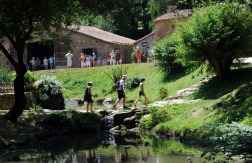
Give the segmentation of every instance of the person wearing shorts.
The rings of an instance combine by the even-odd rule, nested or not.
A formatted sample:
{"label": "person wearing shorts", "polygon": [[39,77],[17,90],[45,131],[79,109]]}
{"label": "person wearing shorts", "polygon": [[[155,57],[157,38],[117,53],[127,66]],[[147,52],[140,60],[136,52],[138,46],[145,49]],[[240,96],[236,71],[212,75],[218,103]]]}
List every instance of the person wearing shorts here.
{"label": "person wearing shorts", "polygon": [[127,78],[126,74],[125,76],[124,74],[121,79],[118,81],[117,81],[116,85],[118,100],[117,98],[115,105],[114,103],[114,108],[116,108],[118,104],[122,101],[123,103],[123,108],[125,108],[126,99],[125,92],[125,82]]}
{"label": "person wearing shorts", "polygon": [[92,82],[88,82],[87,86],[85,90],[84,97],[84,103],[86,103],[86,111],[88,112],[90,112],[88,111],[93,112],[92,108],[93,110],[93,106],[92,91],[92,84],[93,86]]}
{"label": "person wearing shorts", "polygon": [[136,107],[138,100],[142,97],[144,97],[144,103],[147,108],[148,100],[148,99],[145,93],[144,87],[144,83],[145,79],[141,79],[139,85],[139,91],[138,96],[135,102],[135,107]]}

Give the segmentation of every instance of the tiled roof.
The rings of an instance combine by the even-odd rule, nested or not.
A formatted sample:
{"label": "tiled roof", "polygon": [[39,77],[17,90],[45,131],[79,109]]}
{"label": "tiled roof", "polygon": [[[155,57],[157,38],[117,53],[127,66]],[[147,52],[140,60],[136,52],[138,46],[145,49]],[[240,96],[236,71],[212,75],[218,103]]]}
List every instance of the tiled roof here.
{"label": "tiled roof", "polygon": [[154,31],[152,32],[137,40],[136,39],[136,43],[141,42],[141,41],[146,39],[155,35],[155,32]]}
{"label": "tiled roof", "polygon": [[155,19],[155,22],[160,21],[166,20],[179,18],[188,17],[192,15],[192,10],[188,9],[184,10],[175,10],[174,12],[170,12],[160,16],[161,17],[159,17]]}
{"label": "tiled roof", "polygon": [[116,44],[125,45],[133,45],[135,42],[135,40],[118,35],[110,32],[105,31],[95,27],[89,26],[79,26],[75,32],[76,32],[95,38],[101,40],[105,42]]}

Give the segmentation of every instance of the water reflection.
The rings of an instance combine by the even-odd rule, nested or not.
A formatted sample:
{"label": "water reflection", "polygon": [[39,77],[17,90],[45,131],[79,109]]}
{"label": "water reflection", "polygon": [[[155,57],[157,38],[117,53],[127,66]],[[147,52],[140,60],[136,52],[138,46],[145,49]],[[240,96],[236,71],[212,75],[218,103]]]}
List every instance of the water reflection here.
{"label": "water reflection", "polygon": [[[200,158],[196,157],[192,157],[190,153],[190,148],[182,146],[179,142],[177,146],[175,141],[172,142],[168,141],[160,141],[155,140],[151,146],[133,145],[140,140],[133,141],[130,137],[124,138],[120,138],[125,140],[114,140],[119,138],[117,137],[113,137],[109,136],[105,138],[109,140],[108,141],[96,137],[92,137],[79,139],[75,138],[63,139],[63,142],[59,141],[55,144],[51,144],[50,147],[29,150],[13,151],[8,153],[3,157],[0,156],[0,162],[7,163],[9,160],[12,163],[185,163],[190,162],[197,163],[201,162]],[[185,151],[190,155],[182,155]],[[123,144],[117,144],[114,142],[120,142]],[[70,143],[65,143],[70,140]],[[90,139],[95,139],[96,141]]]}

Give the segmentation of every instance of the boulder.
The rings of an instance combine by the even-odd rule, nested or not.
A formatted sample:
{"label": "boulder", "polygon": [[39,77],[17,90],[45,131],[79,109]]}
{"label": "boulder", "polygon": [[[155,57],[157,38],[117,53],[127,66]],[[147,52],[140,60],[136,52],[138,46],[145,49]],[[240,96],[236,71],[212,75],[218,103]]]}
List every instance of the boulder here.
{"label": "boulder", "polygon": [[124,119],[131,117],[135,115],[135,111],[133,109],[132,111],[126,112],[119,112],[114,114],[113,117],[113,122],[114,120],[113,126],[123,125],[125,124]]}
{"label": "boulder", "polygon": [[135,115],[128,118],[125,118],[124,121],[124,125],[128,128],[126,129],[131,129],[137,127],[136,122],[136,116]]}

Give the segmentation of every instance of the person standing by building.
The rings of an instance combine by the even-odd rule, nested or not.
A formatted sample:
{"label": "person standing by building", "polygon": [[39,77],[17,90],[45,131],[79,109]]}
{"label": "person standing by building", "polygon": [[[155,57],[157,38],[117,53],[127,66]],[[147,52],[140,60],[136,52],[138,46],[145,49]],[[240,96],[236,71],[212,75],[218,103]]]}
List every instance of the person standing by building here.
{"label": "person standing by building", "polygon": [[91,67],[92,57],[91,55],[87,55],[86,58],[85,62],[86,66],[87,67]]}
{"label": "person standing by building", "polygon": [[84,93],[84,103],[86,103],[86,112],[93,112],[93,106],[92,91],[92,86],[93,86],[92,82],[88,82],[87,85],[87,86]]}
{"label": "person standing by building", "polygon": [[69,51],[65,56],[67,60],[67,68],[71,68],[72,66],[72,62],[73,54]]}
{"label": "person standing by building", "polygon": [[119,50],[116,50],[116,64],[120,64],[120,58],[121,60],[120,51]]}
{"label": "person standing by building", "polygon": [[84,53],[82,51],[80,54],[80,59],[79,57],[80,61],[81,68],[85,67],[85,58],[86,58]]}
{"label": "person standing by building", "polygon": [[92,55],[92,67],[95,67],[96,66],[96,62],[97,56],[95,52],[93,50]]}
{"label": "person standing by building", "polygon": [[43,62],[44,69],[48,69],[48,61],[47,57],[44,57]]}
{"label": "person standing by building", "polygon": [[125,88],[125,83],[127,79],[127,75],[123,75],[120,80],[116,82],[116,86],[117,94],[118,98],[113,106],[115,108],[116,108],[118,104],[122,101],[123,103],[123,108],[125,108],[126,101]]}
{"label": "person standing by building", "polygon": [[36,57],[32,57],[31,61],[30,59],[31,70],[35,70],[36,63],[35,58]]}
{"label": "person standing by building", "polygon": [[48,60],[49,64],[49,69],[53,69],[54,66],[53,63],[54,65],[53,61],[53,57],[51,55]]}
{"label": "person standing by building", "polygon": [[116,60],[116,54],[114,48],[111,52],[110,57],[110,65],[114,65],[116,63],[115,58]]}
{"label": "person standing by building", "polygon": [[137,46],[135,55],[137,63],[140,64],[142,61],[142,53],[141,49]]}

